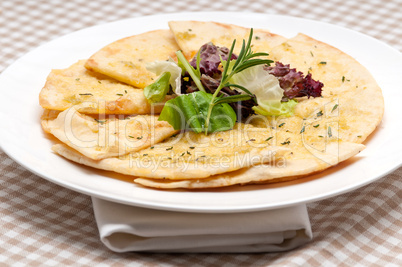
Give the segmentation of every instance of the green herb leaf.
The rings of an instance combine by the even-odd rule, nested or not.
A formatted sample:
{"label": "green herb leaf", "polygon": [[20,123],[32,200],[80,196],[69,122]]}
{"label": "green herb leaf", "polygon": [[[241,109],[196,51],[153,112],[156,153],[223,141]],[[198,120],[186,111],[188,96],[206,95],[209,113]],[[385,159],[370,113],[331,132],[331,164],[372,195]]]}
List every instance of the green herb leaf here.
{"label": "green herb leaf", "polygon": [[230,83],[231,84],[227,84],[227,87],[234,87],[239,89],[243,91],[252,97],[254,97],[254,93],[253,95],[248,89],[243,86],[238,84],[234,84]]}
{"label": "green herb leaf", "polygon": [[107,120],[102,120],[94,119],[95,121],[101,124],[105,123],[106,121]]}
{"label": "green herb leaf", "polygon": [[224,103],[229,103],[241,101],[245,101],[250,99],[253,98],[249,95],[239,94],[241,95],[235,95],[224,97],[220,97],[215,99],[214,103],[213,103],[214,105]]}
{"label": "green herb leaf", "polygon": [[164,99],[170,88],[170,84],[169,81],[171,76],[170,72],[163,72],[158,78],[155,82],[149,85],[144,88],[144,95],[147,99],[149,103],[156,103],[160,102]]}
{"label": "green herb leaf", "polygon": [[[265,56],[269,56],[269,54],[264,52],[256,52],[258,53],[253,53],[247,57],[250,58]],[[270,63],[272,63],[271,61]]]}
{"label": "green herb leaf", "polygon": [[186,129],[190,129],[197,133],[206,132],[208,133],[220,131],[224,131],[232,129],[236,120],[236,114],[229,104],[225,103],[220,103],[213,106],[210,118],[210,122],[207,129],[206,120],[212,98],[212,95],[202,91],[198,91],[187,95],[181,95],[166,102],[164,107],[159,117],[159,121],[166,121],[173,126],[175,130]]}
{"label": "green herb leaf", "polygon": [[[272,60],[256,59],[247,59],[247,61],[242,62],[242,64],[237,66],[236,70],[235,68],[236,73],[240,72],[246,69],[254,66],[259,65],[269,64],[273,62]],[[238,60],[237,58],[236,62]]]}

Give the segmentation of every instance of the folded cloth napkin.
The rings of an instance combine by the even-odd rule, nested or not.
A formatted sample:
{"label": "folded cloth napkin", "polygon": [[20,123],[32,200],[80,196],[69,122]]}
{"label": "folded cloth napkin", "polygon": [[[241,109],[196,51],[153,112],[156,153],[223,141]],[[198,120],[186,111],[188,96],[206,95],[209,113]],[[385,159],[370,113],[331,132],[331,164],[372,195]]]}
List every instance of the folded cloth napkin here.
{"label": "folded cloth napkin", "polygon": [[101,241],[111,250],[117,252],[141,251],[156,252],[175,252],[180,253],[184,252],[207,253],[241,253],[286,251],[305,244],[312,239],[312,233],[306,206],[301,205],[272,210],[238,213],[202,213],[182,212],[159,210],[130,206],[107,201],[93,197],[92,199],[95,216],[99,230]]}

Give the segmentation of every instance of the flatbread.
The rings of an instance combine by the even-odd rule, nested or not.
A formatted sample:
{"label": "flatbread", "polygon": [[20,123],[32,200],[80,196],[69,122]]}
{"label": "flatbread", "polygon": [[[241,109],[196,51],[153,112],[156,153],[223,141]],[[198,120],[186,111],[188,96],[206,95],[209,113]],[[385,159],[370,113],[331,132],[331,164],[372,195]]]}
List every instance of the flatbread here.
{"label": "flatbread", "polygon": [[124,155],[131,152],[139,151],[158,143],[171,136],[177,132],[170,124],[164,121],[158,121],[158,116],[154,115],[143,115],[121,118],[114,116],[109,116],[105,118],[96,118],[79,113],[76,106],[74,106],[58,114],[57,118],[53,119],[42,119],[42,126],[44,131],[52,134],[64,143],[78,151],[90,159],[97,160],[105,158]]}
{"label": "flatbread", "polygon": [[112,170],[116,172],[135,176],[156,178],[161,179],[200,179],[215,175],[270,162],[283,157],[285,153],[289,152],[286,147],[272,146],[265,142],[268,135],[267,131],[253,127],[250,125],[239,124],[232,130],[207,135],[189,132],[171,138],[147,149],[118,158],[109,158],[98,161],[94,161],[77,152],[63,145],[56,145],[52,148],[55,152],[71,160],[89,166],[106,170]]}
{"label": "flatbread", "polygon": [[[243,39],[247,42],[250,31],[249,28],[242,27],[235,25],[213,22],[191,21],[170,21],[169,26],[175,37],[178,45],[187,58],[192,58],[198,51],[203,44],[210,42],[220,47],[225,47],[230,48],[234,39],[236,39],[236,44],[234,52],[238,54],[241,48]],[[271,33],[266,30],[254,29],[254,37],[252,41],[254,52],[265,52],[269,51],[274,47],[287,40],[286,38],[276,34]]]}
{"label": "flatbread", "polygon": [[170,57],[175,58],[175,52],[179,49],[172,34],[169,30],[156,30],[118,40],[106,46],[97,52],[88,59],[85,65],[87,69],[106,75],[120,81],[141,89],[154,82],[156,75],[146,69],[146,64],[150,62],[168,60]]}
{"label": "flatbread", "polygon": [[[384,112],[384,101],[381,89],[376,82],[368,70],[353,58],[340,50],[303,34],[298,34],[297,36],[288,40],[282,44],[271,50],[271,58],[276,61],[279,61],[307,74],[308,72],[312,73],[312,77],[324,83],[322,98],[301,99],[295,109],[295,116],[302,119],[308,119],[306,124],[310,123],[315,125],[320,124],[317,130],[326,125],[332,124],[338,131],[339,139],[343,141],[361,143],[371,134],[380,123]],[[323,116],[316,116],[321,111]]]}
{"label": "flatbread", "polygon": [[212,176],[206,179],[192,180],[194,179],[182,180],[155,179],[139,178],[134,179],[135,182],[144,186],[162,189],[167,189],[182,188],[193,189],[212,188],[229,186],[238,184],[242,185],[246,184],[263,183],[267,183],[276,181],[292,177],[293,179],[324,170],[358,154],[365,146],[361,144],[349,143],[342,142],[338,143],[335,142],[328,144],[326,152],[321,154],[321,158],[314,157],[312,154],[305,153],[303,158],[296,158],[271,164],[266,164],[254,166],[250,168],[245,168],[232,172],[225,173],[218,175]]}
{"label": "flatbread", "polygon": [[[143,90],[120,82],[102,74],[87,70],[84,66],[86,60],[81,60],[66,69],[52,70],[48,77],[45,85],[41,91],[39,97],[39,101],[41,106],[46,109],[64,111],[72,106],[86,102],[87,105],[81,105],[80,112],[87,114],[144,114],[159,113],[164,105],[150,105],[144,95]],[[165,101],[173,97],[167,96]]]}

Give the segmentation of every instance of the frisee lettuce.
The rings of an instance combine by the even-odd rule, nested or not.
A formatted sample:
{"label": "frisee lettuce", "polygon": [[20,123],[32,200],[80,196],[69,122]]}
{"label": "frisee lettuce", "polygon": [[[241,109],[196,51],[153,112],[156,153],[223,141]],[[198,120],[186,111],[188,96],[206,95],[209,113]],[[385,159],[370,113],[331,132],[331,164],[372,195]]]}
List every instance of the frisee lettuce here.
{"label": "frisee lettuce", "polygon": [[279,115],[289,116],[293,115],[293,110],[298,101],[292,100],[285,102],[281,102],[284,94],[284,90],[280,86],[278,79],[274,75],[270,74],[265,70],[263,65],[256,65],[233,75],[229,82],[234,84],[246,87],[249,92],[255,95],[258,106],[254,106],[252,109],[258,114],[266,116],[281,116]]}

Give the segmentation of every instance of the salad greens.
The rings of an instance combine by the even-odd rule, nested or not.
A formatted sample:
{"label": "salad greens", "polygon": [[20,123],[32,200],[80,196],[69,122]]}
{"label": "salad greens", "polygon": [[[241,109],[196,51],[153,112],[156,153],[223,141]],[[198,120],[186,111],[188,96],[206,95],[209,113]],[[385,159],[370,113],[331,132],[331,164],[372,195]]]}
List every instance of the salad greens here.
{"label": "salad greens", "polygon": [[162,73],[169,72],[170,74],[169,82],[172,88],[175,93],[179,92],[181,87],[181,77],[182,69],[175,63],[173,59],[170,58],[168,61],[157,61],[150,63],[146,65],[147,70],[151,71],[157,75],[161,75]]}
{"label": "salad greens", "polygon": [[179,96],[166,102],[164,107],[159,117],[159,120],[167,121],[173,126],[175,130],[184,129],[190,129],[197,133],[206,132],[211,132],[224,131],[232,129],[236,120],[236,115],[233,109],[226,103],[219,103],[215,104],[215,108],[213,109],[210,123],[207,126],[206,121],[207,115],[212,97],[212,95],[202,91],[198,91],[193,93]]}
{"label": "salad greens", "polygon": [[[202,46],[195,57],[189,63],[180,50],[176,52],[178,63],[176,64],[173,60],[153,62],[146,68],[160,76],[155,82],[144,89],[145,96],[151,104],[162,101],[171,88],[177,96],[173,99],[167,101],[160,115],[158,120],[168,121],[176,130],[183,129],[190,129],[197,133],[210,133],[232,129],[236,121],[255,113],[266,116],[291,116],[297,103],[296,97],[309,96],[316,97],[321,96],[321,90],[323,84],[312,79],[310,73],[306,76],[287,65],[277,62],[274,67],[269,66],[274,61],[264,58],[268,53],[254,53],[252,49],[253,30],[251,28],[247,43],[244,39],[238,56],[233,53],[236,42],[234,39],[230,49],[223,47],[218,47],[211,43],[207,43]],[[241,118],[237,117],[235,110],[237,111]]]}
{"label": "salad greens", "polygon": [[278,115],[287,116],[292,116],[293,114],[294,108],[298,103],[297,101],[292,99],[286,102],[278,102],[274,101],[272,102],[268,101],[261,105],[255,106],[251,108],[255,111],[255,113],[266,116],[280,116]]}
{"label": "salad greens", "polygon": [[[189,74],[193,80],[199,90],[205,92],[205,90],[200,80],[201,76],[200,67],[199,69],[200,63],[200,53],[197,53],[197,67],[195,68],[192,66],[190,64],[186,59],[182,53],[181,51],[177,51],[176,53],[178,60],[180,66],[184,67],[184,68]],[[181,94],[180,92],[176,92],[176,94],[180,95]]]}
{"label": "salad greens", "polygon": [[161,102],[169,91],[170,90],[170,86],[169,81],[171,77],[171,73],[169,72],[165,72],[160,75],[160,76],[155,82],[151,84],[144,88],[144,94],[150,104],[155,103]]}
{"label": "salad greens", "polygon": [[228,58],[225,62],[221,62],[224,67],[221,80],[219,85],[212,97],[208,110],[206,121],[206,127],[208,130],[208,127],[214,106],[216,105],[215,100],[222,88],[227,87],[235,87],[242,90],[247,93],[251,95],[251,93],[244,87],[240,85],[236,84],[230,83],[232,76],[251,67],[259,65],[268,64],[268,65],[274,61],[271,60],[255,58],[262,56],[268,56],[268,53],[253,53],[251,49],[251,42],[253,34],[253,30],[251,28],[249,37],[247,45],[243,39],[242,47],[238,56],[233,65],[229,63],[232,56],[236,40],[233,41],[231,48],[229,52]]}
{"label": "salad greens", "polygon": [[280,87],[278,79],[274,75],[268,74],[263,65],[258,65],[249,68],[235,75],[231,78],[231,82],[240,86],[247,87],[250,92],[255,95],[258,106],[253,106],[252,109],[258,114],[266,116],[276,116],[283,115],[288,116],[293,114],[293,108],[297,103],[294,99],[286,102],[281,102],[284,95],[284,90]]}
{"label": "salad greens", "polygon": [[290,68],[289,64],[284,65],[280,62],[276,62],[274,66],[266,66],[265,69],[268,73],[274,75],[278,79],[280,86],[284,91],[284,95],[282,101],[293,98],[306,96],[308,97],[317,97],[321,96],[323,84],[321,82],[313,80],[310,72],[305,77],[302,72],[298,71],[294,68]]}

